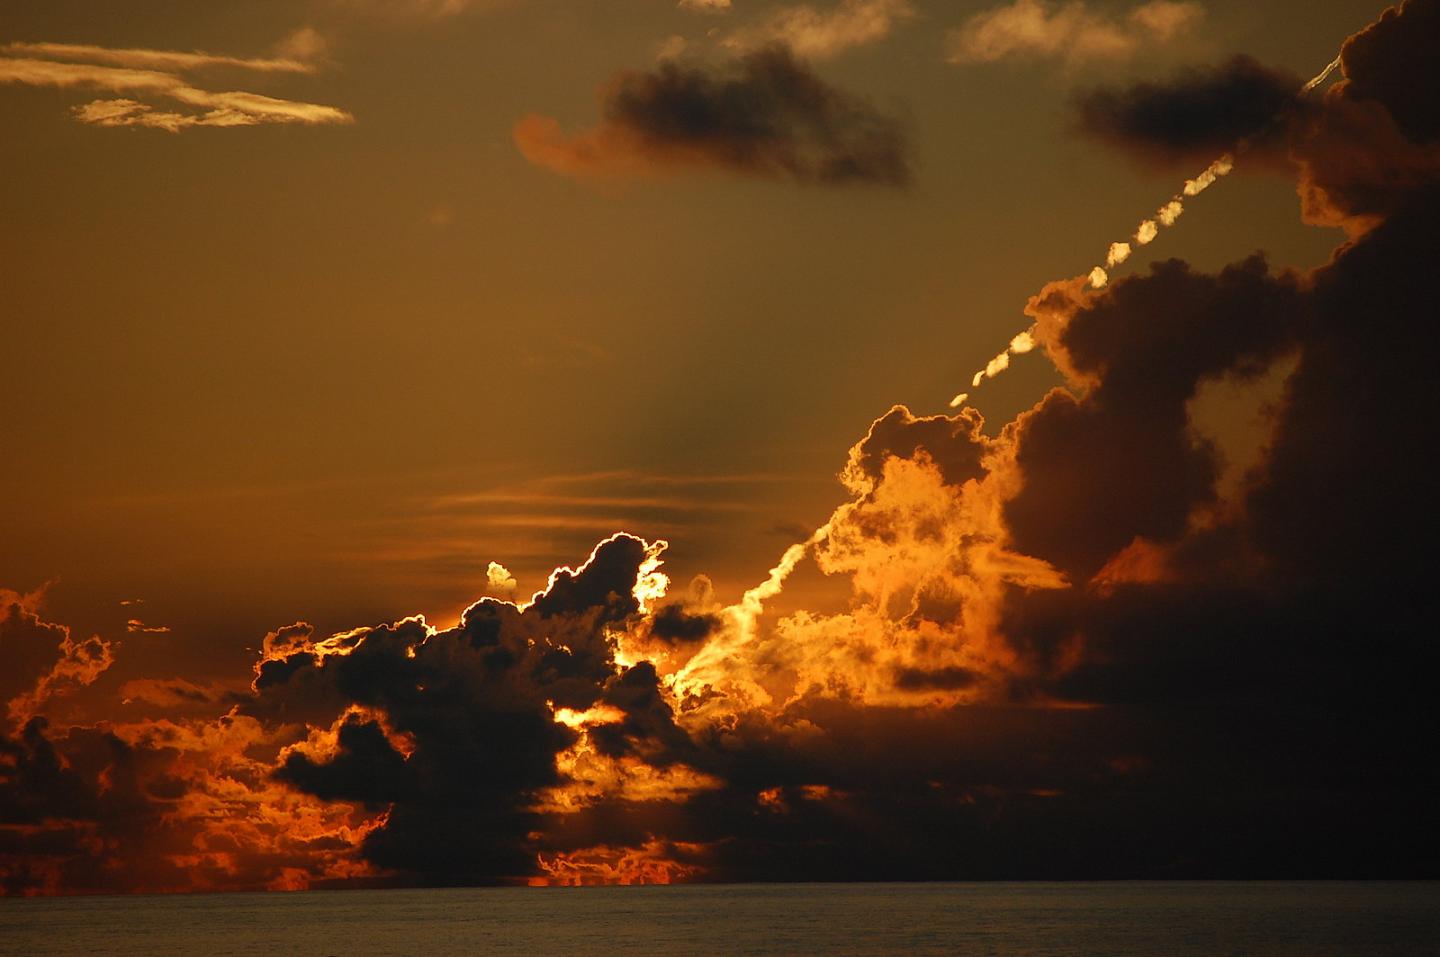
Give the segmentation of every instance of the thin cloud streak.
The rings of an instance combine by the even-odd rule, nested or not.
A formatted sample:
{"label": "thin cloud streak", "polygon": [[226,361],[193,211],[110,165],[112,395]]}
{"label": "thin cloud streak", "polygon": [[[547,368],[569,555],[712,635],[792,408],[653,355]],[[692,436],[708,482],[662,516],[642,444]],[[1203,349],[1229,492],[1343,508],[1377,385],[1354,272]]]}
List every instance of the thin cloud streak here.
{"label": "thin cloud streak", "polygon": [[231,67],[264,73],[316,73],[317,65],[293,57],[267,58],[246,58],[200,52],[164,51],[139,48],[109,48],[91,45],[42,42],[13,42],[0,47],[0,51],[13,56],[53,60],[85,62],[146,70],[179,71],[213,67]]}
{"label": "thin cloud streak", "polygon": [[[12,44],[4,49],[101,58],[108,54],[111,61],[130,65],[109,65],[26,57],[0,57],[0,83],[68,89],[95,89],[123,96],[98,99],[72,108],[72,114],[79,122],[105,127],[138,126],[175,131],[194,126],[230,127],[269,124],[331,125],[352,123],[354,118],[349,112],[332,106],[284,99],[245,91],[211,91],[193,85],[176,72],[141,67],[169,63],[178,68],[214,65],[223,61],[229,65],[250,64],[248,68],[269,71],[288,69],[274,64],[303,65],[297,60],[245,60],[207,55],[137,50],[107,50],[96,47],[49,44]],[[163,110],[137,97],[160,97],[192,107],[194,111]]]}
{"label": "thin cloud streak", "polygon": [[800,56],[813,59],[823,59],[885,39],[897,25],[914,18],[917,12],[908,0],[845,0],[833,9],[823,10],[807,5],[781,8],[756,25],[737,29],[722,41],[722,45],[736,52],[745,52],[761,48],[773,43],[783,43]]}
{"label": "thin cloud streak", "polygon": [[1110,57],[1129,56],[1150,45],[1167,43],[1189,30],[1204,17],[1204,7],[1188,0],[1153,0],[1131,10],[1126,16],[1114,19],[1092,12],[1082,0],[1057,5],[1043,0],[1017,0],[1013,3],[976,14],[947,36],[948,60],[955,64],[990,63],[1012,58],[1060,59],[1075,63]]}

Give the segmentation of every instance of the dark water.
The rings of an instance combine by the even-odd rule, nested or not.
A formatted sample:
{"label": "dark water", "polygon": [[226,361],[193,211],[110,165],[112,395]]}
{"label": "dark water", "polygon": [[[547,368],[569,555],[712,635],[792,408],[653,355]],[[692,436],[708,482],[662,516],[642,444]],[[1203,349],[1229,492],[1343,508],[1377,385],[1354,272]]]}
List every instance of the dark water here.
{"label": "dark water", "polygon": [[1418,957],[1440,954],[1440,883],[1073,883],[1071,884],[771,885],[552,889],[460,889],[0,900],[0,953],[21,957],[68,955],[293,955],[342,957],[488,955],[667,955],[938,955],[1172,957],[1228,955],[1306,957]]}

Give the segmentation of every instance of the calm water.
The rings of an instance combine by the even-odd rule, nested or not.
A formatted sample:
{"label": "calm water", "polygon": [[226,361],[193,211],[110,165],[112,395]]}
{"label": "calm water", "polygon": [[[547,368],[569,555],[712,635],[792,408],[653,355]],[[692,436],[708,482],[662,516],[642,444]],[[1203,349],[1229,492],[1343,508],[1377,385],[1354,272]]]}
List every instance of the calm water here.
{"label": "calm water", "polygon": [[1440,954],[1440,883],[1228,883],[772,885],[556,889],[450,889],[24,900],[0,899],[0,953],[22,957],[68,955],[280,955],[345,957],[487,955],[667,955],[946,955],[1180,957],[1192,955],[1410,957]]}

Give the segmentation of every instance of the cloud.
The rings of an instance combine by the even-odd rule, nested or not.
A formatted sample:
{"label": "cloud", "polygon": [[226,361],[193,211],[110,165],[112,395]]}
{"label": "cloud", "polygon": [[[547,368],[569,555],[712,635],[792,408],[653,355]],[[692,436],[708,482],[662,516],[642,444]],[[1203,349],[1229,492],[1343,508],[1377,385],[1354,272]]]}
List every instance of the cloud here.
{"label": "cloud", "polygon": [[728,12],[731,8],[732,4],[731,0],[678,0],[677,6],[681,9],[710,14],[723,13]]}
{"label": "cloud", "polygon": [[[1365,220],[1323,266],[1280,270],[1256,253],[1211,273],[1174,258],[1094,288],[1083,275],[1045,285],[1026,306],[1034,325],[1025,348],[1050,359],[1065,381],[1013,420],[989,431],[976,409],[936,417],[890,408],[853,444],[840,472],[844,499],[820,528],[800,535],[756,585],[728,604],[703,579],[673,597],[661,565],[665,544],[622,532],[601,540],[581,565],[557,569],[527,603],[479,599],[451,629],[414,617],[327,635],[301,621],[265,635],[249,689],[229,692],[162,675],[123,684],[135,706],[175,712],[82,725],[60,721],[61,694],[33,695],[68,660],[80,682],[114,653],[76,651],[66,629],[40,617],[39,597],[0,591],[4,694],[35,701],[0,733],[0,887],[16,892],[427,884],[702,880],[1432,876],[1440,837],[1434,812],[1434,706],[1433,478],[1426,454],[1440,438],[1425,320],[1433,311],[1440,175],[1421,161],[1437,139],[1435,88],[1393,82],[1437,5],[1411,1],[1346,47],[1345,77],[1289,129],[1302,183],[1331,214]],[[1223,447],[1196,408],[1214,383],[1252,389],[1264,427],[1240,480],[1218,484]],[[826,606],[799,600],[800,574],[832,587]]]}
{"label": "cloud", "polygon": [[[93,683],[114,661],[115,644],[96,635],[78,641],[65,626],[43,620],[38,612],[43,593],[23,595],[0,589],[0,653],[6,662],[5,674],[0,680],[0,703],[5,704],[4,718],[18,728],[44,710],[53,700]],[[0,734],[6,725],[0,720]]]}
{"label": "cloud", "polygon": [[[606,688],[628,679],[616,667],[613,632],[643,612],[641,596],[657,582],[658,553],[665,546],[619,534],[599,544],[583,566],[555,571],[546,589],[522,606],[486,598],[471,606],[456,628],[437,633],[415,619],[316,641],[302,629],[267,639],[267,657],[257,671],[255,700],[242,706],[243,712],[260,718],[282,716],[332,728],[336,739],[328,758],[293,749],[285,757],[277,779],[323,800],[345,800],[388,810],[385,822],[367,835],[362,854],[375,866],[415,874],[432,881],[492,881],[530,874],[536,863],[531,837],[538,823],[534,806],[542,790],[564,785],[556,755],[577,742],[577,733],[555,717],[557,708],[578,712],[618,700]],[[363,708],[359,716],[343,717],[344,708]],[[326,707],[343,712],[325,720]],[[385,715],[383,729],[372,714]]]}
{"label": "cloud", "polygon": [[1432,0],[1407,0],[1346,42],[1337,61],[1342,79],[1319,95],[1292,74],[1266,67],[1249,58],[1239,56],[1218,67],[1188,70],[1165,82],[1095,90],[1081,96],[1077,104],[1079,131],[1145,159],[1165,161],[1197,160],[1225,150],[1252,162],[1286,158],[1300,167],[1299,189],[1307,222],[1343,226],[1355,233],[1371,227],[1397,208],[1396,204],[1434,184],[1440,165],[1440,111],[1427,83],[1416,82],[1440,38],[1440,15]]}
{"label": "cloud", "polygon": [[1290,344],[1308,308],[1296,275],[1271,275],[1263,258],[1257,256],[1210,276],[1198,274],[1178,259],[1152,265],[1150,274],[1114,284],[1105,293],[1091,294],[1070,284],[1055,284],[1033,299],[1027,311],[1037,322],[1037,336],[1053,360],[1083,392],[1056,390],[1016,421],[1017,463],[1023,473],[1023,488],[1005,504],[1006,521],[1016,546],[1087,580],[1137,535],[1153,541],[1170,541],[1186,530],[1190,514],[1213,496],[1218,467],[1215,450],[1188,429],[1187,406],[1203,379],[1228,374],[1244,377],[1258,375]]}
{"label": "cloud", "polygon": [[1414,194],[1424,192],[1440,181],[1440,102],[1431,83],[1417,82],[1440,42],[1440,6],[1432,0],[1408,0],[1347,41],[1341,52],[1342,81],[1325,92],[1322,109],[1313,112],[1293,134],[1292,154],[1301,166],[1300,191],[1305,214],[1312,223],[1344,226],[1354,232],[1363,231],[1404,206]]}
{"label": "cloud", "polygon": [[722,40],[722,45],[736,51],[749,51],[777,43],[787,46],[802,58],[822,59],[885,39],[897,25],[915,17],[916,11],[908,0],[841,0],[838,6],[825,11],[806,5],[780,8],[756,24],[734,30]]}
{"label": "cloud", "polygon": [[473,9],[491,8],[502,4],[506,0],[332,0],[336,5],[349,8],[374,16],[441,20],[462,14]]}
{"label": "cloud", "polygon": [[1129,56],[1145,48],[1170,42],[1188,32],[1205,16],[1202,5],[1184,0],[1154,0],[1133,8],[1124,18],[1114,19],[1092,12],[1083,0],[1052,3],[1045,0],[1015,0],[1010,5],[997,7],[972,16],[967,22],[947,35],[947,56],[951,63],[988,63],[1018,57],[1062,59],[1075,64],[1098,59]]}
{"label": "cloud", "polygon": [[[43,43],[16,44],[6,46],[5,51],[30,54],[22,57],[0,57],[0,82],[31,86],[98,89],[125,96],[95,100],[73,108],[73,115],[82,123],[107,127],[136,126],[156,128],[174,132],[196,126],[228,127],[273,124],[331,125],[354,122],[350,114],[335,107],[283,99],[244,91],[211,91],[195,86],[181,76],[181,72],[223,66],[265,73],[284,72],[311,73],[314,63],[292,58],[270,59],[245,59],[204,54]],[[185,112],[158,108],[142,98],[159,97],[193,109]],[[317,50],[315,39],[296,36],[289,37],[311,53]]]}
{"label": "cloud", "polygon": [[1247,57],[1239,56],[1216,68],[1188,70],[1163,83],[1144,83],[1124,88],[1098,88],[1079,96],[1076,105],[1078,131],[1106,143],[1164,163],[1205,162],[1247,140],[1250,147],[1265,147],[1267,136],[1283,148],[1284,114],[1301,108],[1301,79],[1288,73],[1272,70]]}
{"label": "cloud", "polygon": [[910,148],[903,124],[862,100],[829,85],[783,47],[770,47],[715,69],[664,61],[651,72],[623,72],[603,91],[601,123],[587,132],[566,136],[555,119],[531,114],[515,126],[514,139],[528,161],[563,175],[591,179],[664,175],[687,169],[714,169],[752,177],[834,185],[856,184],[898,186],[908,184],[911,174]]}
{"label": "cloud", "polygon": [[313,73],[317,69],[311,59],[320,51],[316,44],[319,36],[312,30],[299,32],[286,39],[286,50],[293,55],[274,58],[244,58],[198,52],[166,51],[130,48],[111,48],[78,44],[14,42],[0,46],[0,52],[13,57],[101,64],[133,69],[178,72],[215,67],[227,67],[257,72]]}
{"label": "cloud", "polygon": [[671,604],[663,607],[654,617],[651,628],[651,634],[667,642],[682,643],[703,641],[722,625],[720,618],[713,614],[690,614],[680,604]]}

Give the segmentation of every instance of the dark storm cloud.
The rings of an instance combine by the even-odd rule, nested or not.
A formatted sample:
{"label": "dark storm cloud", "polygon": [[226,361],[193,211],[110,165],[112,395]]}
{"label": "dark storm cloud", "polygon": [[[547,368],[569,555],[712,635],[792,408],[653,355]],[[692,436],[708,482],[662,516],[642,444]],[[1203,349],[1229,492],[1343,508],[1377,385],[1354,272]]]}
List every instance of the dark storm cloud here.
{"label": "dark storm cloud", "polygon": [[553,119],[529,116],[515,128],[516,143],[532,162],[570,176],[646,175],[704,166],[755,177],[834,185],[857,184],[904,186],[911,178],[910,148],[904,123],[861,99],[828,84],[783,46],[772,46],[716,68],[665,61],[650,72],[625,72],[616,77],[603,93],[602,122],[592,130],[568,137]]}
{"label": "dark storm cloud", "polygon": [[670,604],[661,608],[653,617],[651,632],[653,636],[673,644],[683,644],[703,641],[720,626],[720,618],[711,614],[695,614],[688,612],[682,604]]}
{"label": "dark storm cloud", "polygon": [[1294,339],[1307,307],[1297,275],[1271,272],[1263,258],[1256,255],[1213,276],[1197,273],[1179,259],[1152,264],[1151,274],[1122,280],[1094,299],[1078,302],[1051,350],[1075,371],[1099,383],[1081,396],[1057,389],[1017,421],[1017,460],[1024,482],[1021,493],[1005,505],[1005,519],[1020,550],[1048,560],[1084,581],[1136,536],[1167,542],[1181,535],[1195,506],[1212,499],[1219,466],[1215,450],[1190,430],[1186,406],[1202,380],[1226,375],[1243,379],[1259,373]]}
{"label": "dark storm cloud", "polygon": [[1321,110],[1314,111],[1292,136],[1292,153],[1301,165],[1300,190],[1307,217],[1319,223],[1345,226],[1354,233],[1407,206],[1411,196],[1440,186],[1440,91],[1432,79],[1435,52],[1440,46],[1440,3],[1435,0],[1408,0],[1398,8],[1389,10],[1375,23],[1346,42],[1340,54],[1346,82],[1328,91]]}
{"label": "dark storm cloud", "polygon": [[965,408],[954,416],[916,417],[905,407],[897,406],[873,423],[867,435],[851,452],[851,466],[873,481],[881,479],[885,461],[890,458],[912,459],[922,452],[935,463],[946,483],[957,486],[986,474],[981,460],[989,445],[982,432],[983,420],[975,409]]}
{"label": "dark storm cloud", "polygon": [[896,687],[907,690],[955,690],[973,686],[978,680],[978,675],[971,670],[956,666],[937,669],[904,668],[898,671],[895,679]]}
{"label": "dark storm cloud", "polygon": [[1432,142],[1440,136],[1440,95],[1433,80],[1436,47],[1440,40],[1440,4],[1432,0],[1406,0],[1397,7],[1387,9],[1375,23],[1347,41],[1342,52],[1342,61],[1348,84],[1346,96],[1355,100],[1372,100],[1382,104],[1406,137],[1415,142]]}
{"label": "dark storm cloud", "polygon": [[653,668],[642,664],[615,679],[614,645],[608,629],[634,616],[640,608],[632,590],[651,549],[633,536],[617,535],[598,546],[584,567],[556,572],[547,591],[525,609],[487,598],[468,608],[457,628],[431,634],[416,620],[351,633],[338,643],[344,653],[322,655],[302,644],[292,653],[259,669],[255,700],[241,709],[248,714],[298,714],[290,688],[303,689],[306,700],[382,712],[390,730],[413,744],[408,756],[398,752],[378,722],[351,715],[339,726],[336,754],[323,762],[294,751],[276,774],[280,781],[321,798],[390,806],[388,820],[364,840],[363,853],[375,865],[433,882],[487,882],[530,873],[535,864],[531,835],[538,819],[528,809],[541,789],[563,783],[554,758],[577,734],[554,719],[551,706],[585,710],[605,698],[625,710],[628,718],[613,746],[623,751],[625,735],[648,735],[658,698]]}
{"label": "dark storm cloud", "polygon": [[1422,458],[1440,439],[1440,403],[1433,385],[1433,358],[1426,346],[1430,332],[1416,325],[1418,317],[1436,314],[1435,274],[1440,265],[1440,189],[1409,195],[1402,209],[1316,272],[1314,280],[1315,322],[1289,384],[1264,473],[1256,479],[1250,502],[1254,535],[1281,570],[1296,580],[1350,587],[1360,581],[1377,588],[1375,615],[1388,616],[1429,601],[1430,535],[1422,531],[1435,518],[1432,477]]}
{"label": "dark storm cloud", "polygon": [[618,675],[608,683],[601,701],[620,710],[624,716],[620,722],[602,725],[591,730],[590,739],[604,754],[614,757],[643,752],[655,764],[662,766],[691,755],[694,750],[690,738],[675,722],[674,712],[661,690],[660,679],[652,662],[641,662]]}
{"label": "dark storm cloud", "polygon": [[1243,149],[1250,159],[1278,157],[1284,147],[1301,169],[1300,188],[1307,218],[1321,224],[1364,228],[1396,210],[1406,197],[1440,180],[1440,96],[1429,79],[1440,38],[1440,4],[1434,0],[1407,0],[1346,41],[1341,52],[1343,80],[1322,93],[1300,96],[1301,78],[1239,56],[1219,66],[1187,71],[1167,81],[1098,89],[1082,95],[1076,102],[1077,130],[1133,154],[1159,161],[1208,161],[1221,152]]}
{"label": "dark storm cloud", "polygon": [[[1307,116],[1291,143],[1305,182],[1342,216],[1365,216],[1365,227],[1325,265],[1302,277],[1270,274],[1253,259],[1210,278],[1171,262],[1075,307],[1056,348],[1096,384],[1081,397],[1050,398],[1020,424],[1017,456],[1026,485],[1007,510],[1020,544],[1086,574],[1137,533],[1170,544],[1154,577],[1040,594],[1011,589],[1000,625],[1015,649],[1035,664],[1031,677],[1048,696],[1138,711],[1164,735],[1129,789],[1171,787],[1174,818],[1204,817],[1217,846],[1184,851],[1193,870],[1375,875],[1431,875],[1440,849],[1440,830],[1424,802],[1440,780],[1427,754],[1439,730],[1428,688],[1440,658],[1430,637],[1438,613],[1430,558],[1436,511],[1426,454],[1440,439],[1428,331],[1416,318],[1433,314],[1440,242],[1440,180],[1428,154],[1439,93],[1417,64],[1418,51],[1440,50],[1440,3],[1412,1],[1345,45],[1346,78]],[[1282,350],[1296,363],[1276,406],[1268,448],[1220,524],[1192,526],[1186,516],[1206,496],[1207,451],[1181,442],[1186,422],[1174,416],[1199,377],[1254,374]],[[1092,416],[1125,424],[1124,446],[1090,430]],[[1162,825],[1159,839],[1180,848],[1178,836]]]}
{"label": "dark storm cloud", "polygon": [[276,779],[326,800],[355,800],[373,808],[382,808],[392,802],[406,799],[414,793],[413,773],[402,754],[395,750],[379,723],[352,715],[346,717],[337,732],[337,751],[331,760],[321,765],[303,753],[291,752],[275,774]]}
{"label": "dark storm cloud", "polygon": [[163,852],[183,853],[196,832],[186,829],[174,844],[165,845],[177,835],[167,831],[165,816],[189,788],[159,770],[168,756],[154,749],[132,746],[102,727],[52,730],[44,717],[32,718],[14,738],[0,737],[0,889],[12,893],[180,888],[190,884],[188,875]]}
{"label": "dark storm cloud", "polygon": [[1242,141],[1249,140],[1251,146],[1263,146],[1284,132],[1286,114],[1300,107],[1301,78],[1271,69],[1246,56],[1237,56],[1221,66],[1190,69],[1165,81],[1095,89],[1080,95],[1075,104],[1077,129],[1084,134],[1160,162],[1207,162],[1222,152],[1233,150]]}

